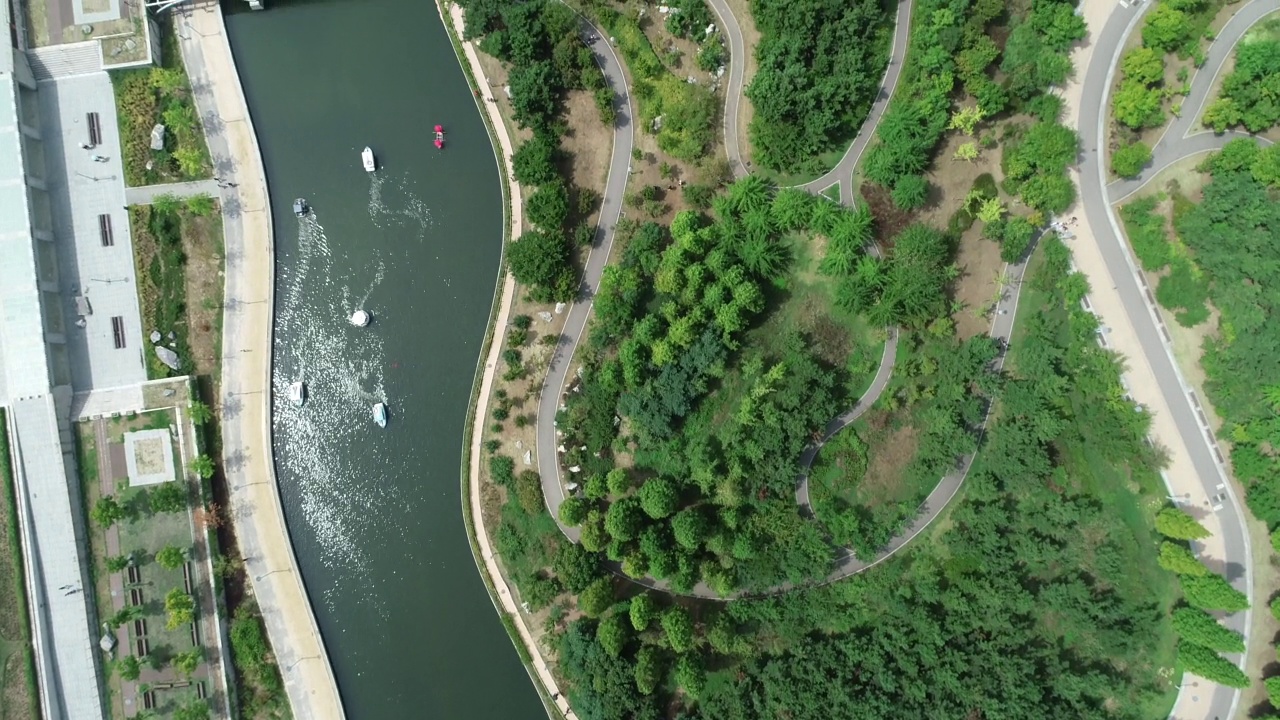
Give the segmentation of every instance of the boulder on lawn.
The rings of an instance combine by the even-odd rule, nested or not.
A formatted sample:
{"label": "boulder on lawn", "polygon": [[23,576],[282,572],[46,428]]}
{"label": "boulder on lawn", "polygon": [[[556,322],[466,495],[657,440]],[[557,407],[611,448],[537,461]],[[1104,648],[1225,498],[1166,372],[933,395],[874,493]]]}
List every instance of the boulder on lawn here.
{"label": "boulder on lawn", "polygon": [[154,151],[160,151],[164,149],[165,133],[166,127],[162,124],[156,124],[151,131],[150,144],[150,148]]}
{"label": "boulder on lawn", "polygon": [[179,358],[176,352],[166,347],[157,344],[154,348],[157,356],[164,365],[176,371],[180,370],[180,365]]}

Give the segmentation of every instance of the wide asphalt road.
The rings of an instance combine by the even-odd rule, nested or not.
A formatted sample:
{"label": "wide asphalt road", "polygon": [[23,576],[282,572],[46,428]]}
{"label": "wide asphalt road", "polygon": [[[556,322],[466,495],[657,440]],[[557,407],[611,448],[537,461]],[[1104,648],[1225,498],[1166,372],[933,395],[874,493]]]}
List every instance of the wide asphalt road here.
{"label": "wide asphalt road", "polygon": [[629,174],[633,140],[632,119],[634,115],[629,92],[619,59],[607,39],[589,20],[580,16],[582,38],[588,43],[614,94],[616,118],[612,155],[596,233],[595,244],[588,256],[578,298],[570,305],[560,342],[555,349],[540,394],[538,406],[535,451],[545,501],[552,516],[566,536],[575,542],[579,541],[580,529],[560,524],[558,510],[564,499],[557,449],[558,444],[555,420],[576,347],[582,336],[592,308],[594,295],[609,257],[623,204],[625,187]]}
{"label": "wide asphalt road", "polygon": [[[1216,511],[1222,528],[1228,579],[1253,600],[1252,560],[1243,512],[1232,488],[1218,448],[1198,411],[1199,405],[1186,383],[1175,361],[1150,291],[1130,252],[1115,216],[1112,198],[1129,194],[1133,189],[1121,184],[1109,193],[1104,157],[1111,88],[1126,39],[1134,31],[1151,2],[1135,7],[1116,6],[1104,27],[1095,35],[1095,49],[1083,83],[1085,88],[1100,88],[1101,92],[1083,93],[1079,127],[1083,149],[1081,201],[1105,263],[1153,373],[1206,496],[1227,495]],[[1175,121],[1157,146],[1155,167],[1143,175],[1148,178],[1158,169],[1184,157],[1213,148],[1207,145],[1212,134],[1186,134],[1195,128],[1218,70],[1249,25],[1278,8],[1274,0],[1254,0],[1240,7],[1211,48],[1207,65],[1196,75],[1183,117]],[[1206,718],[1230,718],[1234,713],[1241,693],[1216,685],[1206,710]],[[1250,610],[1228,616],[1225,623],[1249,640]],[[1231,656],[1233,662],[1242,662],[1241,656]]]}

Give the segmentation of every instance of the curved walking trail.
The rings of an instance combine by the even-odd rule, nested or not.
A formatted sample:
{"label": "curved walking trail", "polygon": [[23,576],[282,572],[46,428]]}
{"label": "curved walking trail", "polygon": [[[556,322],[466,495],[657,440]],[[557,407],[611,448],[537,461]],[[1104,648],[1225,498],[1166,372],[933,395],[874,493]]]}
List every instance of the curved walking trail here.
{"label": "curved walking trail", "polygon": [[[1218,135],[1196,129],[1214,84],[1232,50],[1250,26],[1277,8],[1275,0],[1252,0],[1239,7],[1211,45],[1205,66],[1195,74],[1183,117],[1177,117],[1155,146],[1151,168],[1136,180],[1107,184],[1105,161],[1111,89],[1127,38],[1135,31],[1152,3],[1122,7],[1106,0],[1084,0],[1091,38],[1085,53],[1093,59],[1076,64],[1085,71],[1067,89],[1068,116],[1077,116],[1083,151],[1079,174],[1083,215],[1076,258],[1092,283],[1091,302],[1108,321],[1107,345],[1126,357],[1132,396],[1150,408],[1153,436],[1165,445],[1171,462],[1163,474],[1170,496],[1175,497],[1210,530],[1211,536],[1194,545],[1198,555],[1254,601],[1252,556],[1243,513],[1223,457],[1194,390],[1188,385],[1174,356],[1169,333],[1117,220],[1114,203],[1128,196],[1173,162],[1219,148],[1238,133]],[[1241,692],[1207,681],[1182,683],[1172,717],[1228,718],[1235,714]],[[1252,609],[1226,616],[1224,623],[1250,642]],[[1242,665],[1243,655],[1230,655],[1231,661]],[[1100,92],[1085,92],[1082,88],[1101,88]],[[1225,493],[1225,502],[1210,501]]]}
{"label": "curved walking trail", "polygon": [[[575,350],[585,330],[593,304],[593,298],[610,255],[616,228],[623,206],[625,186],[631,170],[630,161],[633,146],[632,107],[630,95],[619,59],[605,34],[580,14],[582,34],[615,94],[614,103],[616,115],[612,154],[593,247],[588,256],[577,300],[570,306],[560,342],[553,353],[538,401],[536,436],[536,457],[545,501],[551,515],[565,535],[575,542],[579,541],[580,529],[561,524],[558,509],[566,497],[560,477],[555,421]],[[598,39],[593,42],[588,39],[593,36]]]}
{"label": "curved walking trail", "polygon": [[[901,0],[897,8],[890,57],[876,97],[860,131],[841,158],[831,170],[814,180],[797,186],[816,194],[835,184],[840,183],[840,202],[848,206],[855,202],[853,182],[854,172],[863,153],[874,136],[874,132],[896,89],[903,68],[905,56],[908,48],[913,0]],[[739,108],[742,100],[745,68],[745,46],[739,24],[731,9],[724,0],[707,0],[718,18],[728,40],[730,53],[724,115],[724,131],[726,151],[731,168],[736,178],[749,174],[739,146]]]}
{"label": "curved walking trail", "polygon": [[[589,318],[593,298],[608,258],[628,176],[632,141],[630,101],[621,65],[611,45],[606,41],[592,44],[593,53],[620,100],[612,156],[597,235],[598,245],[589,255],[578,300],[570,308],[561,342],[555,350],[539,397],[536,434],[536,455],[545,502],[562,533],[576,543],[580,538],[580,529],[560,522],[559,509],[565,498],[558,458],[558,431],[555,424],[575,351]],[[893,555],[923,531],[956,495],[971,466],[974,454],[962,458],[954,471],[943,478],[920,506],[915,521],[891,540],[872,561],[858,560],[849,549],[836,558],[836,565],[823,582],[832,582],[865,570]],[[852,178],[855,166],[871,140],[900,76],[910,26],[911,0],[905,0],[899,6],[892,55],[880,93],[860,131],[836,169],[822,177],[848,176],[842,185],[842,203],[853,204]],[[824,429],[823,439],[802,452],[796,495],[798,504],[808,512],[808,470],[824,443],[867,411],[887,388],[896,358],[898,331],[890,327],[879,369],[869,388],[849,410],[832,419]],[[1005,267],[1009,285],[994,309],[990,336],[1007,341],[1011,336],[1026,259]],[[742,42],[736,19],[722,0],[710,0],[726,29],[732,49],[728,102],[736,109],[742,92]],[[726,147],[732,147],[731,162],[740,176],[745,174],[734,132],[726,126]],[[629,578],[643,585],[672,593],[667,583],[650,578]],[[702,582],[689,595],[720,600],[720,596]],[[815,193],[834,183],[820,179],[800,187]],[[584,35],[607,38],[583,18]],[[791,588],[786,583],[771,590],[777,593]],[[1003,351],[996,362],[996,369],[1003,367]],[[737,114],[726,111],[726,119]]]}
{"label": "curved walking trail", "polygon": [[260,153],[219,7],[215,2],[185,7],[183,17],[174,19],[195,102],[202,121],[217,174],[236,183],[221,190],[226,262],[223,338],[223,396],[219,399],[223,436],[223,461],[238,540],[294,717],[300,720],[341,720],[345,715],[334,676],[293,551],[277,485],[271,445],[271,350],[274,303],[274,258],[270,201]]}
{"label": "curved walking trail", "polygon": [[1241,7],[1217,34],[1209,49],[1205,64],[1197,70],[1192,79],[1190,93],[1182,104],[1184,111],[1173,119],[1152,150],[1152,160],[1137,178],[1113,180],[1106,187],[1107,198],[1113,204],[1117,204],[1138,191],[1161,172],[1173,164],[1189,157],[1218,150],[1232,139],[1252,138],[1266,145],[1271,142],[1250,133],[1232,130],[1220,134],[1201,125],[1200,121],[1208,104],[1214,99],[1210,95],[1227,62],[1232,56],[1236,46],[1252,26],[1268,15],[1280,11],[1280,7],[1274,2],[1255,0]]}

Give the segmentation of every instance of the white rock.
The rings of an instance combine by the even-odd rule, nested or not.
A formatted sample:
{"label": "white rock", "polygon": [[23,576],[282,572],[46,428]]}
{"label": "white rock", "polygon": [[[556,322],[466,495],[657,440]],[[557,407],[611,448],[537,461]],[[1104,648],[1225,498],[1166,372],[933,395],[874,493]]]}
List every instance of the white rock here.
{"label": "white rock", "polygon": [[525,451],[523,458],[523,463],[527,466],[532,464],[532,460],[531,451]]}
{"label": "white rock", "polygon": [[546,311],[542,311],[538,313],[539,318],[548,323],[552,321],[553,317],[552,313]]}
{"label": "white rock", "polygon": [[562,314],[567,306],[564,302],[558,302],[555,306],[554,311],[556,315]]}
{"label": "white rock", "polygon": [[580,466],[576,466],[576,465],[569,468],[569,472],[572,473],[576,473],[574,474],[581,472]]}

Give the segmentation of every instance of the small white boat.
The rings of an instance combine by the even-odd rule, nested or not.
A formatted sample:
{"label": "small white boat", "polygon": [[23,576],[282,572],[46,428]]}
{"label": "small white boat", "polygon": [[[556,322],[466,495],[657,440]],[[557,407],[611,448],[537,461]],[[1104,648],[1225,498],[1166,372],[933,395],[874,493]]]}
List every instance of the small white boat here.
{"label": "small white boat", "polygon": [[297,407],[302,407],[306,400],[306,387],[304,381],[296,381],[289,386],[288,393],[289,399],[292,404]]}
{"label": "small white boat", "polygon": [[386,404],[382,402],[378,402],[373,407],[373,418],[376,424],[381,428],[385,428],[387,423],[387,408]]}
{"label": "small white boat", "polygon": [[353,326],[360,327],[366,327],[371,320],[371,315],[366,310],[361,309],[355,311],[350,318],[350,322]]}
{"label": "small white boat", "polygon": [[376,169],[376,162],[373,151],[370,147],[366,146],[363,150],[361,156],[364,169],[368,172],[374,172]]}

